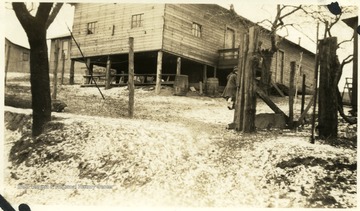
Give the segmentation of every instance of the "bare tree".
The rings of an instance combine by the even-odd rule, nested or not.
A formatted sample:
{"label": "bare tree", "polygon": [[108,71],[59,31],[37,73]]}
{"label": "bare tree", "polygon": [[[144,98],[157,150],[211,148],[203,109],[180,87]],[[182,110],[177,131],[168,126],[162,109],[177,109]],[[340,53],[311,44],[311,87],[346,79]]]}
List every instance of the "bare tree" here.
{"label": "bare tree", "polygon": [[287,37],[285,36],[282,37],[278,36],[278,32],[284,28],[287,32],[287,27],[296,25],[293,23],[285,23],[285,19],[290,16],[299,11],[302,11],[303,9],[302,5],[297,6],[285,5],[277,5],[276,10],[276,15],[273,21],[267,19],[262,21],[256,24],[266,23],[270,25],[270,29],[267,35],[269,37],[271,45],[269,49],[261,49],[259,52],[263,60],[262,65],[261,72],[260,87],[268,94],[269,90],[271,87],[271,67],[274,54],[279,50],[279,46],[282,41]]}
{"label": "bare tree", "polygon": [[[326,64],[322,64],[327,73],[319,74],[326,78],[320,78],[319,105],[319,136],[324,138],[330,134],[333,137],[337,137],[338,119],[337,121],[337,110],[346,122],[352,124],[356,124],[356,119],[348,117],[344,114],[342,99],[338,86],[338,84],[342,75],[344,66],[353,61],[353,55],[349,55],[340,62],[338,56],[334,57],[334,61]],[[327,37],[333,37],[333,33],[334,26],[338,25],[344,14],[353,12],[353,8],[349,7],[341,7],[341,12],[334,14],[333,15],[325,5],[323,6],[310,7],[304,12],[318,22],[324,24],[324,39],[319,42],[322,43],[327,43],[330,45],[327,41]],[[345,43],[352,41],[355,37],[353,36],[349,39],[338,42],[335,50]],[[326,85],[329,80],[334,80],[331,86],[323,88],[321,84]],[[321,61],[324,56],[322,52],[319,56]],[[333,103],[329,104],[329,98],[333,99]],[[320,48],[326,48],[327,46],[320,45]],[[336,118],[327,118],[334,115]],[[329,89],[333,90],[329,94]]]}
{"label": "bare tree", "polygon": [[[355,8],[348,6],[341,6],[341,13],[335,15],[330,13],[325,6],[318,6],[315,10],[315,7],[304,12],[309,15],[314,19],[320,22],[324,25],[325,29],[324,37],[332,37],[333,35],[332,30],[335,25],[337,25],[342,18],[344,14],[351,13],[355,13]],[[339,58],[337,58],[338,66],[335,77],[337,81],[337,86],[341,77],[343,72],[344,66],[352,62],[354,55],[350,54],[340,62]],[[337,87],[338,97],[338,109],[340,114],[348,123],[353,124],[357,122],[353,119],[349,118],[344,114],[343,107],[342,99],[338,87]],[[354,38],[354,33],[351,38],[340,41],[337,45],[338,48],[341,48],[344,43],[352,42]]]}
{"label": "bare tree", "polygon": [[32,128],[32,135],[36,136],[42,133],[44,125],[51,120],[51,107],[50,86],[49,73],[48,50],[46,40],[47,29],[53,21],[64,3],[40,3],[34,16],[30,13],[25,4],[26,3],[13,2],[12,5],[16,15],[27,35],[30,48],[30,77],[32,100],[33,119]]}
{"label": "bare tree", "polygon": [[274,54],[279,50],[279,46],[282,40],[286,39],[286,36],[281,37],[277,35],[279,31],[285,29],[287,32],[287,28],[299,24],[295,23],[286,23],[286,19],[296,13],[304,10],[302,5],[297,6],[287,5],[276,5],[276,15],[273,20],[267,19],[261,21],[256,23],[251,22],[245,18],[238,15],[234,9],[233,5],[230,5],[230,12],[221,11],[216,13],[209,14],[209,21],[212,20],[212,17],[226,16],[230,17],[231,20],[229,24],[233,25],[237,25],[239,29],[243,29],[247,30],[251,27],[255,25],[261,25],[265,27],[269,28],[269,30],[262,30],[262,32],[271,43],[270,48],[266,49],[261,49],[261,45],[258,52],[262,59],[261,75],[260,86],[267,94],[271,85],[271,65]]}

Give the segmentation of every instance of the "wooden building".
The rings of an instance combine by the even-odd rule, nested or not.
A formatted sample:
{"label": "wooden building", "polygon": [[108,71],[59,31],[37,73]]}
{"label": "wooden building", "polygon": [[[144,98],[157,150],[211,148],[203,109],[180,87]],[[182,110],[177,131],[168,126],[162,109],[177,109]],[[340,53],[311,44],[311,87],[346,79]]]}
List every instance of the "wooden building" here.
{"label": "wooden building", "polygon": [[5,38],[5,71],[8,72],[13,72],[30,73],[30,49],[16,44],[10,41],[9,39]]}
{"label": "wooden building", "polygon": [[[82,83],[82,79],[82,75],[86,73],[86,66],[82,63],[76,63],[72,62],[70,54],[72,45],[71,44],[72,39],[70,33],[61,35],[55,37],[49,38],[51,42],[50,44],[49,67],[50,74],[53,74],[57,61],[57,73],[58,81],[63,81],[64,84],[68,84],[69,82],[71,65],[74,65],[74,70],[76,74],[81,76],[75,77],[75,83]],[[57,60],[55,57],[56,54]]]}
{"label": "wooden building", "polygon": [[[115,3],[99,4],[91,3],[83,4],[78,2],[75,7],[73,34],[80,46],[85,58],[81,55],[74,42],[71,43],[71,60],[78,62],[87,62],[90,68],[94,65],[105,66],[108,58],[111,60],[111,68],[116,69],[117,73],[128,72],[129,37],[134,37],[135,65],[135,74],[156,74],[158,53],[161,52],[162,58],[162,76],[170,76],[166,74],[179,74],[188,75],[190,85],[197,87],[199,81],[206,82],[207,77],[217,77],[222,87],[226,82],[226,76],[237,63],[238,48],[240,35],[246,32],[246,27],[253,24],[248,20],[235,14],[234,12],[214,4],[123,4]],[[300,53],[303,53],[301,74],[306,74],[308,79],[313,79],[314,59],[314,54],[298,45],[285,39],[280,46],[280,50],[275,54],[272,70],[273,80],[280,83],[288,84],[290,61],[300,61]],[[270,41],[266,36],[267,32],[265,29],[262,38],[264,47],[269,46]],[[314,80],[308,80],[307,87],[312,88]],[[169,77],[161,78],[166,81]]]}

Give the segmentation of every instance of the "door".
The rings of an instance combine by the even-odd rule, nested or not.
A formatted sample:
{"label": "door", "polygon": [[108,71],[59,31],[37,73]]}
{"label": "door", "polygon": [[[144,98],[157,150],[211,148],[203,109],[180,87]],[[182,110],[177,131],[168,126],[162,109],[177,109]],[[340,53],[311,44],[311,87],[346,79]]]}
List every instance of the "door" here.
{"label": "door", "polygon": [[[226,30],[225,37],[225,41],[224,48],[227,49],[231,49],[235,48],[235,31],[232,29],[227,27]],[[224,59],[232,59],[236,58],[235,52],[231,51],[224,53]]]}
{"label": "door", "polygon": [[235,47],[235,32],[234,30],[227,27],[226,31],[225,40],[225,49],[230,49]]}

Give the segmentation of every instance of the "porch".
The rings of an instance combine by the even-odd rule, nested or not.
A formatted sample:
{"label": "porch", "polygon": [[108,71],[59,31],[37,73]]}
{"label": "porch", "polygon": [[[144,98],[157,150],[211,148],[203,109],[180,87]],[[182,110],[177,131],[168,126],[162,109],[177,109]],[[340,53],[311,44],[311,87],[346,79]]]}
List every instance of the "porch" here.
{"label": "porch", "polygon": [[219,49],[218,51],[219,55],[218,64],[218,69],[231,69],[235,66],[238,65],[239,53],[239,48],[231,48],[229,49]]}

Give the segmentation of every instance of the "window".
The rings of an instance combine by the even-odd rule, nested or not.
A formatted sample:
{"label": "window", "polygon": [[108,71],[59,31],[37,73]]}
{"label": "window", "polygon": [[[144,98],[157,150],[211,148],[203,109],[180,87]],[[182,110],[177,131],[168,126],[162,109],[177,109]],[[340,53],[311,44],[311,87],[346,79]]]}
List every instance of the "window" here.
{"label": "window", "polygon": [[25,52],[23,52],[22,57],[23,61],[28,61],[29,59],[29,53]]}
{"label": "window", "polygon": [[89,35],[90,34],[94,34],[96,29],[96,26],[97,22],[90,22],[88,23],[87,24],[87,34]]}
{"label": "window", "polygon": [[194,23],[192,25],[192,35],[196,37],[201,37],[202,35],[202,26],[200,24]]}
{"label": "window", "polygon": [[63,55],[63,59],[67,59],[68,57],[68,50],[69,42],[67,41],[63,41],[62,45],[63,44],[62,48],[64,57]]}
{"label": "window", "polygon": [[132,15],[131,28],[143,27],[142,26],[143,19],[142,21],[143,14],[134,14],[136,15]]}

